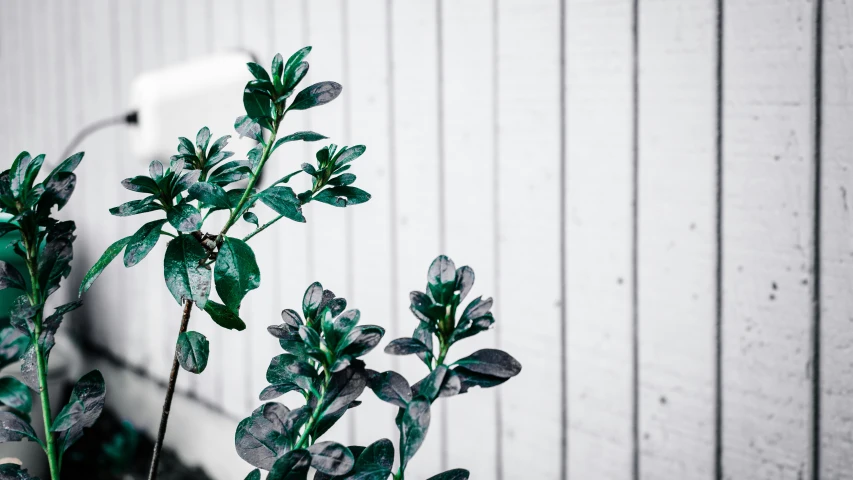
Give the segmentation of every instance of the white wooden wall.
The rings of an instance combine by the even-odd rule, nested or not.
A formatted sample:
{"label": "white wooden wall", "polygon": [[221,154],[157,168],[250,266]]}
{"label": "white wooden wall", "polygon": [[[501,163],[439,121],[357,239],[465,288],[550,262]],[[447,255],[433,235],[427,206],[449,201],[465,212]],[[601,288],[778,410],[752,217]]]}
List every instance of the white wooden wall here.
{"label": "white wooden wall", "polygon": [[[468,347],[499,346],[524,364],[522,375],[496,391],[476,391],[437,406],[429,438],[411,468],[414,479],[463,465],[478,479],[853,479],[853,70],[853,3],[848,0],[283,0],[244,2],[233,0],[34,1],[4,0],[0,3],[0,157],[10,161],[23,148],[56,156],[81,125],[125,110],[129,83],[140,72],[222,49],[244,46],[264,60],[312,44],[311,79],[336,79],[346,86],[341,100],[305,116],[295,128],[315,128],[340,144],[365,143],[369,151],[356,168],[373,201],[353,209],[307,208],[308,225],[284,224],[257,239],[264,280],[246,306],[247,331],[221,332],[200,315],[191,325],[211,337],[212,364],[201,377],[181,376],[181,391],[227,418],[241,418],[254,408],[267,363],[279,348],[265,330],[283,308],[296,306],[309,281],[319,280],[362,310],[364,321],[387,326],[389,339],[410,333],[407,292],[423,287],[428,262],[441,251],[477,270],[477,294],[495,295],[498,327]],[[110,269],[91,293],[86,319],[76,319],[93,342],[156,378],[166,377],[180,311],[162,284],[159,261],[147,261],[132,270]],[[110,217],[106,209],[128,198],[117,182],[140,169],[122,153],[127,133],[120,128],[91,136],[72,209],[80,229],[76,265],[78,276],[115,239],[132,232],[135,222]],[[340,439],[363,444],[382,436],[394,438],[393,410],[370,400],[334,432]],[[419,374],[416,363],[377,352],[367,358],[375,367]],[[302,161],[300,156],[273,165],[283,173]],[[342,237],[350,240],[348,247],[329,254]]]}

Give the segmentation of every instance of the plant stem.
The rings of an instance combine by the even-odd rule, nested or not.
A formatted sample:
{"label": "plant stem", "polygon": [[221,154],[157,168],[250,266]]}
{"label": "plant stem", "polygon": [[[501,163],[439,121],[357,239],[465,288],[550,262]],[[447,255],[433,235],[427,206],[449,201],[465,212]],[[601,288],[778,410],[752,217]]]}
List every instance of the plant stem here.
{"label": "plant stem", "polygon": [[51,480],[60,480],[60,469],[55,437],[52,431],[52,418],[47,381],[47,361],[41,346],[38,341],[42,332],[43,300],[38,278],[38,241],[37,236],[35,240],[24,237],[25,248],[27,249],[27,267],[30,278],[32,294],[30,301],[31,306],[37,307],[36,314],[33,320],[34,324],[34,334],[33,343],[36,354],[39,393],[45,430],[46,450],[51,478]]}
{"label": "plant stem", "polygon": [[302,433],[294,445],[293,449],[298,449],[303,448],[305,443],[311,434],[316,423],[319,418],[330,379],[331,376],[328,370],[325,370],[325,377],[324,384],[322,385],[318,402]]}
{"label": "plant stem", "polygon": [[[176,346],[167,390],[162,411],[158,434],[154,448],[148,479],[153,480],[157,478],[157,473],[161,451],[166,431],[172,400],[179,371],[179,366],[177,350]],[[187,332],[193,301],[185,299],[184,303],[182,319],[179,334]]]}

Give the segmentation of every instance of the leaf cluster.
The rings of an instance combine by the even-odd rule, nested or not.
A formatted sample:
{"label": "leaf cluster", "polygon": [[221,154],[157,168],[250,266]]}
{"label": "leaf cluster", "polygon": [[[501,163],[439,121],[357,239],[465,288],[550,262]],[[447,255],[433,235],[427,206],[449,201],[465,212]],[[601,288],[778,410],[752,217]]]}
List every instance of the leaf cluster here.
{"label": "leaf cluster", "polygon": [[[373,325],[360,325],[360,312],[356,309],[348,309],[346,300],[323,288],[320,283],[314,283],[304,292],[301,313],[291,309],[282,311],[283,323],[267,328],[286,352],[273,358],[266,373],[269,384],[259,395],[261,401],[272,400],[289,392],[296,392],[303,397],[304,405],[292,409],[278,402],[266,402],[238,424],[235,436],[236,449],[241,458],[258,468],[271,471],[268,478],[305,479],[310,466],[319,472],[314,478],[369,478],[350,476],[361,468],[373,468],[378,459],[369,463],[362,447],[347,447],[335,442],[317,442],[346,412],[360,404],[358,398],[366,387],[367,381],[363,362],[359,359],[378,345],[385,332],[383,328]],[[384,459],[377,447],[371,450]]]}

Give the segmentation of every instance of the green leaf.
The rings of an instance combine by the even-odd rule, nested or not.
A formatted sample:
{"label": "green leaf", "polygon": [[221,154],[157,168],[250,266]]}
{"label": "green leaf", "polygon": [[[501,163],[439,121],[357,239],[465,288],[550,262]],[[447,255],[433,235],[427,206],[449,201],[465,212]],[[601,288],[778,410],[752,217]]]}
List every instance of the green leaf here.
{"label": "green leaf", "polygon": [[162,163],[157,160],[153,160],[149,165],[149,176],[156,182],[160,182],[163,177],[164,173],[164,168]]}
{"label": "green leaf", "polygon": [[244,480],[261,480],[261,474],[259,469],[254,469],[256,470],[251,471],[245,478]]}
{"label": "green leaf", "polygon": [[197,134],[196,141],[196,145],[197,149],[203,153],[207,151],[208,144],[211,136],[209,128],[205,126],[200,129]]}
{"label": "green leaf", "polygon": [[153,195],[140,200],[133,200],[116,207],[110,208],[109,211],[113,216],[130,216],[155,211],[162,208],[161,206],[155,203],[156,198]]}
{"label": "green leaf", "polygon": [[457,269],[455,275],[456,279],[455,290],[459,292],[459,301],[463,301],[472,288],[475,281],[475,275],[473,269],[468,266],[464,266]]}
{"label": "green leaf", "polygon": [[235,445],[238,455],[244,460],[254,466],[266,470],[272,469],[276,460],[284,455],[288,448],[288,432],[284,419],[290,412],[288,408],[280,404],[271,402],[265,404],[253,411],[250,417],[244,419],[239,423],[235,435]]}
{"label": "green leaf", "polygon": [[257,120],[265,118],[270,118],[270,113],[271,101],[269,97],[255,91],[245,90],[243,94],[243,101],[248,117]]}
{"label": "green leaf", "polygon": [[381,373],[368,371],[368,377],[367,384],[379,399],[405,409],[412,398],[412,390],[409,384],[403,376],[393,371],[388,371]]}
{"label": "green leaf", "polygon": [[16,198],[20,198],[23,192],[27,168],[32,161],[30,154],[25,151],[19,154],[13,162],[10,172],[10,182],[12,195]]}
{"label": "green leaf", "polygon": [[76,177],[73,173],[61,172],[56,175],[50,177],[43,182],[44,187],[44,191],[38,201],[39,208],[38,209],[40,215],[47,216],[53,205],[56,205],[58,210],[61,210],[67,203],[73,193],[76,186]]}
{"label": "green leaf", "polygon": [[266,380],[273,385],[280,385],[295,384],[303,391],[310,391],[313,387],[312,383],[317,376],[316,370],[308,363],[289,353],[278,355],[272,359],[266,373]]}
{"label": "green leaf", "polygon": [[81,162],[84,156],[84,152],[78,152],[73,154],[59,164],[48,176],[45,180],[45,184],[51,179],[56,177],[59,173],[70,173],[74,171]]}
{"label": "green leaf", "polygon": [[176,355],[182,368],[192,373],[199,374],[203,372],[207,365],[209,353],[209,342],[205,336],[194,331],[180,333],[177,340],[176,349]]}
{"label": "green leaf", "polygon": [[394,447],[391,441],[387,439],[380,439],[367,447],[358,457],[356,463],[347,480],[387,480],[393,466],[394,458]]}
{"label": "green leaf", "polygon": [[274,85],[277,90],[281,90],[283,73],[283,59],[282,54],[278,53],[273,58],[271,67],[272,81]]}
{"label": "green leaf", "polygon": [[270,77],[266,71],[262,66],[258,64],[250,61],[247,65],[250,72],[256,79],[261,80],[271,81]]}
{"label": "green leaf", "polygon": [[244,241],[231,237],[226,237],[220,247],[215,266],[214,277],[217,292],[225,304],[234,311],[239,311],[240,304],[247,293],[260,285],[260,273],[253,250]]}
{"label": "green leaf", "polygon": [[259,227],[259,220],[257,216],[253,213],[251,212],[245,212],[242,217],[245,222],[253,224],[257,227]]}
{"label": "green leaf", "polygon": [[240,331],[244,330],[246,327],[245,323],[239,318],[237,314],[224,305],[218,303],[209,299],[205,305],[204,309],[217,324],[224,328]]}
{"label": "green leaf", "polygon": [[341,93],[342,86],[335,82],[331,82],[327,81],[314,84],[304,89],[297,94],[288,110],[305,110],[314,107],[323,105],[332,101]]}
{"label": "green leaf", "polygon": [[428,352],[432,351],[428,347],[418,340],[411,338],[404,337],[391,341],[384,349],[385,353],[393,355],[409,355],[424,352]]}
{"label": "green leaf", "polygon": [[121,251],[131,240],[133,236],[129,236],[116,241],[110,245],[98,260],[85,275],[80,286],[78,295],[81,296],[87,291],[107,266]]}
{"label": "green leaf", "polygon": [[160,230],[162,226],[166,223],[165,219],[145,223],[130,239],[124,253],[124,266],[131,267],[142,261],[157,243],[161,235]]}
{"label": "green leaf", "polygon": [[241,136],[253,139],[259,142],[263,143],[263,139],[260,125],[249,116],[244,115],[239,117],[235,120],[234,128]]}
{"label": "green leaf", "polygon": [[411,401],[408,405],[403,414],[400,422],[401,442],[401,462],[403,469],[405,467],[421,446],[427,434],[430,422],[430,405],[428,401],[419,397]]}
{"label": "green leaf", "polygon": [[456,268],[452,260],[444,255],[440,255],[431,263],[428,273],[428,287],[433,299],[438,303],[443,305],[447,305],[452,297],[455,287],[456,277]]}
{"label": "green leaf", "polygon": [[192,205],[188,203],[181,203],[168,210],[167,214],[167,218],[169,222],[174,228],[180,232],[191,232],[199,230],[202,224],[202,217],[200,212]]}
{"label": "green leaf", "polygon": [[412,386],[413,396],[420,396],[424,397],[431,402],[439,396],[439,393],[448,375],[449,369],[444,365],[438,365],[435,369],[430,372],[426,377]]}
{"label": "green leaf", "polygon": [[352,184],[356,180],[356,176],[350,173],[346,173],[332,178],[326,183],[333,186],[346,186]]}
{"label": "green leaf", "polygon": [[358,145],[342,149],[336,156],[334,160],[334,168],[336,169],[341,167],[351,162],[362,155],[366,151],[366,146],[362,145]]}
{"label": "green leaf", "polygon": [[91,427],[99,417],[104,407],[106,388],[102,374],[97,370],[93,370],[79,379],[73,390],[68,403],[60,412],[55,419],[51,431],[58,432],[58,442],[61,452],[65,451],[83,435],[83,429]]}
{"label": "green leaf", "polygon": [[276,141],[271,150],[270,153],[271,154],[282,144],[294,141],[304,141],[311,142],[320,140],[328,138],[328,137],[322,135],[311,131],[300,131],[283,137]]}
{"label": "green leaf", "polygon": [[41,154],[34,158],[27,168],[25,176],[24,185],[26,190],[32,189],[36,178],[41,168],[44,161],[45,155]]}
{"label": "green leaf", "polygon": [[207,182],[197,182],[189,188],[189,192],[188,200],[200,200],[203,207],[211,207],[219,209],[229,209],[231,206],[226,193],[219,185]]}
{"label": "green leaf", "polygon": [[345,338],[339,347],[342,355],[348,355],[355,358],[366,354],[378,345],[384,335],[385,331],[382,327],[371,325],[355,326]]}
{"label": "green leaf", "polygon": [[28,387],[20,381],[13,377],[2,377],[0,380],[0,404],[7,406],[24,413],[29,414],[32,408],[32,398]]}
{"label": "green leaf", "polygon": [[212,166],[213,158],[222,152],[227,145],[230,139],[230,135],[224,135],[216,140],[210,147],[210,150],[208,151],[207,166]]}
{"label": "green leaf", "polygon": [[331,475],[343,475],[349,472],[355,464],[355,460],[351,451],[346,447],[338,443],[326,441],[316,443],[310,446],[308,450],[311,455],[311,467],[315,468],[317,471]]}
{"label": "green leaf", "polygon": [[0,290],[5,289],[12,288],[24,291],[27,290],[26,282],[22,274],[11,264],[0,260]]}
{"label": "green leaf", "polygon": [[306,46],[296,52],[289,57],[284,67],[284,75],[288,75],[288,72],[292,72],[304,59],[312,50],[312,46]]}
{"label": "green leaf", "polygon": [[38,478],[30,475],[26,469],[14,463],[6,463],[4,464],[0,464],[0,480],[39,480]]}
{"label": "green leaf", "polygon": [[259,200],[277,213],[295,221],[304,223],[306,221],[302,213],[301,203],[291,188],[283,186],[272,186],[258,193]]}
{"label": "green leaf", "polygon": [[518,361],[506,352],[495,349],[481,349],[468,356],[457,361],[453,364],[463,367],[468,371],[500,378],[510,378],[517,375],[521,371],[522,367]]}
{"label": "green leaf", "polygon": [[33,442],[41,443],[31,425],[19,416],[9,411],[0,411],[0,443],[21,441],[25,438]]}
{"label": "green leaf", "polygon": [[177,149],[180,153],[188,155],[195,155],[195,147],[191,141],[185,137],[179,137],[179,144]]}
{"label": "green leaf", "polygon": [[18,361],[31,342],[29,335],[13,327],[7,327],[0,330],[0,369]]}
{"label": "green leaf", "polygon": [[138,176],[129,178],[122,180],[121,184],[127,189],[131,191],[140,192],[158,195],[160,191],[158,184],[151,178],[147,176]]}
{"label": "green leaf", "polygon": [[434,476],[429,478],[428,480],[468,480],[470,475],[469,471],[462,469],[453,469]]}
{"label": "green leaf", "polygon": [[306,480],[311,464],[311,455],[307,450],[303,449],[291,450],[285,454],[274,463],[266,480]]}
{"label": "green leaf", "polygon": [[456,366],[452,371],[458,378],[460,382],[460,389],[458,393],[463,394],[472,388],[476,387],[485,388],[490,388],[505,383],[509,378],[504,378],[481,374],[468,370],[463,367]]}
{"label": "green leaf", "polygon": [[195,239],[187,235],[181,235],[168,243],[164,261],[164,276],[168,288],[179,305],[183,304],[184,300],[193,300],[199,307],[204,309],[209,295],[211,276],[211,270],[198,264],[207,257],[207,252]]}
{"label": "green leaf", "polygon": [[338,207],[345,207],[349,205],[354,205],[364,203],[370,200],[371,195],[364,191],[356,187],[348,186],[335,186],[324,189],[312,198],[317,201]]}

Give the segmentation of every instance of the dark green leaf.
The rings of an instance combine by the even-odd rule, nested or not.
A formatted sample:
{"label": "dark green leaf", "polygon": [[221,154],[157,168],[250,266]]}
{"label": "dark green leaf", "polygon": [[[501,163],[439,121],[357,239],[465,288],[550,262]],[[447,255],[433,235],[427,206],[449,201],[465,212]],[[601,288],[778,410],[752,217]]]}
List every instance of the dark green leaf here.
{"label": "dark green leaf", "polygon": [[0,464],[0,480],[39,480],[38,478],[30,475],[26,469],[14,463],[6,463],[4,464]]}
{"label": "dark green leaf", "polygon": [[366,386],[366,379],[363,367],[363,362],[355,362],[357,363],[339,372],[333,373],[321,407],[323,414],[321,417],[332,414],[346,408],[360,396]]}
{"label": "dark green leaf", "polygon": [[201,172],[200,170],[191,170],[186,173],[182,175],[175,185],[171,192],[171,196],[176,196],[180,193],[187,190],[194,184],[197,182],[200,176]]}
{"label": "dark green leaf", "polygon": [[345,207],[349,205],[354,205],[364,203],[370,200],[371,195],[364,191],[356,187],[348,186],[332,186],[321,191],[313,197],[314,200],[338,207]]}
{"label": "dark green leaf", "polygon": [[124,253],[124,266],[131,267],[141,262],[154,247],[157,243],[161,234],[160,232],[161,228],[167,221],[163,219],[145,223],[130,239]]}
{"label": "dark green leaf", "polygon": [[271,67],[272,80],[276,89],[280,90],[282,85],[283,71],[283,58],[281,54],[278,53],[274,56]]}
{"label": "dark green leaf", "polygon": [[428,480],[468,480],[470,474],[467,470],[461,469],[453,469],[434,476],[429,478]]}
{"label": "dark green leaf", "polygon": [[32,158],[28,152],[24,151],[19,154],[13,162],[10,172],[11,191],[15,198],[19,198],[23,192],[27,168],[32,161]]}
{"label": "dark green leaf", "polygon": [[251,212],[245,212],[242,217],[245,222],[253,224],[257,227],[259,226],[259,220],[257,216],[253,213]]}
{"label": "dark green leaf", "polygon": [[156,204],[154,195],[140,200],[133,200],[116,207],[110,208],[110,213],[115,216],[130,216],[154,211],[161,209],[160,205]]}
{"label": "dark green leaf", "polygon": [[473,269],[468,266],[464,266],[457,269],[455,276],[456,279],[455,290],[459,292],[459,301],[461,302],[468,294],[473,286],[475,279],[475,275]]}
{"label": "dark green leaf", "polygon": [[10,288],[26,291],[26,282],[23,276],[12,264],[2,261],[0,261],[0,290]]}
{"label": "dark green leaf", "polygon": [[73,154],[66,159],[54,168],[54,170],[50,173],[45,181],[45,184],[50,179],[56,176],[61,173],[70,173],[74,171],[81,162],[84,156],[84,152],[78,152]]}
{"label": "dark green leaf", "polygon": [[371,371],[367,371],[368,377],[367,384],[379,399],[405,409],[412,398],[412,390],[409,384],[403,376],[393,371],[388,371],[381,373]]}
{"label": "dark green leaf", "polygon": [[306,480],[311,464],[311,455],[307,450],[303,449],[291,450],[285,454],[274,463],[266,480]]}
{"label": "dark green leaf", "polygon": [[520,373],[522,366],[517,360],[507,353],[503,351],[495,349],[483,349],[477,351],[470,355],[455,362],[455,365],[463,367],[468,371],[500,378],[510,378]]}
{"label": "dark green leaf", "polygon": [[45,155],[41,154],[34,158],[28,167],[26,172],[24,184],[25,188],[29,189],[33,188],[34,183],[42,166],[44,162]]}
{"label": "dark green leaf", "polygon": [[423,352],[430,352],[430,349],[420,341],[412,338],[403,337],[392,341],[384,349],[385,353],[395,355],[408,355]]}
{"label": "dark green leaf", "polygon": [[400,424],[401,438],[401,459],[402,467],[405,468],[408,463],[415,454],[422,444],[427,434],[430,422],[430,403],[424,399],[419,397],[414,399],[409,403],[402,416]]}
{"label": "dark green leaf", "polygon": [[202,224],[202,217],[200,212],[192,205],[188,203],[181,203],[168,210],[167,214],[167,218],[169,222],[174,228],[180,232],[191,232],[199,230]]}
{"label": "dark green leaf", "polygon": [[261,134],[261,128],[258,123],[248,116],[244,115],[239,117],[235,120],[234,128],[241,136],[253,139],[259,142],[263,142],[263,138]]}
{"label": "dark green leaf", "polygon": [[[335,317],[333,310],[327,307],[322,326],[325,339],[331,349],[338,352],[341,342],[358,323],[360,318],[360,312],[356,309],[349,310]],[[343,301],[345,299],[334,299]]]}
{"label": "dark green leaf", "polygon": [[179,137],[179,144],[177,149],[180,153],[190,155],[195,155],[195,147],[189,139],[185,137]]}
{"label": "dark green leaf", "polygon": [[178,304],[182,305],[185,300],[192,300],[201,308],[205,308],[210,290],[211,272],[208,268],[199,265],[200,261],[207,257],[207,252],[195,239],[187,235],[182,235],[169,242],[164,259],[164,275],[167,286]]}
{"label": "dark green leaf", "polygon": [[0,330],[0,369],[15,362],[20,358],[26,349],[31,344],[29,334],[22,332],[16,328],[12,327],[7,327]]}
{"label": "dark green leaf", "polygon": [[29,414],[32,407],[32,400],[29,389],[27,386],[15,378],[9,376],[0,378],[0,404],[10,407],[20,412]]}
{"label": "dark green leaf", "polygon": [[280,384],[266,386],[259,395],[259,400],[264,401],[272,400],[292,391],[302,391],[301,387],[300,387],[294,383],[284,383]]}
{"label": "dark green leaf", "polygon": [[180,333],[177,340],[176,353],[179,362],[182,368],[192,373],[199,374],[203,372],[207,365],[209,353],[209,342],[205,336],[194,331]]}
{"label": "dark green leaf", "polygon": [[433,299],[438,303],[443,305],[447,305],[452,297],[455,287],[456,277],[456,268],[452,260],[446,256],[440,255],[431,263],[428,273],[428,287]]}
{"label": "dark green leaf", "polygon": [[359,456],[348,480],[386,480],[393,466],[394,456],[394,448],[392,442],[387,439],[381,439],[368,446]]}
{"label": "dark green leaf", "polygon": [[264,80],[269,81],[271,80],[268,74],[264,68],[256,63],[250,61],[247,65],[249,70],[254,77],[259,80]]}
{"label": "dark green leaf", "polygon": [[373,349],[381,340],[384,335],[385,331],[382,327],[371,325],[355,326],[342,342],[340,347],[342,355],[348,355],[354,358],[364,355]]}
{"label": "dark green leaf", "polygon": [[253,466],[269,471],[273,466],[277,458],[281,457],[287,451],[288,443],[287,431],[281,416],[286,414],[290,411],[282,405],[273,403],[267,403],[255,410],[250,417],[246,418],[239,423],[235,435],[235,445],[238,455]]}
{"label": "dark green leaf", "polygon": [[449,371],[445,365],[438,365],[434,370],[429,373],[426,377],[412,386],[412,390],[413,396],[420,396],[424,397],[431,402],[439,396],[439,392],[443,384],[444,384]]}
{"label": "dark green leaf", "polygon": [[160,182],[164,174],[164,168],[162,163],[157,160],[153,160],[149,165],[149,176],[156,182]]}
{"label": "dark green leaf", "polygon": [[225,147],[230,139],[230,135],[226,135],[217,139],[211,146],[209,152],[208,150],[207,166],[212,166],[211,164],[213,161],[214,157],[223,152]]}
{"label": "dark green leaf", "polygon": [[276,150],[279,146],[285,143],[295,141],[304,141],[311,142],[320,140],[328,138],[328,137],[322,135],[312,131],[300,131],[283,137],[276,141],[271,150],[270,154]]}
{"label": "dark green leaf", "polygon": [[106,390],[102,374],[97,370],[93,370],[79,379],[73,390],[68,403],[55,418],[51,431],[58,432],[58,442],[62,452],[66,451],[71,445],[82,437],[83,429],[91,427],[99,417],[103,409],[105,400]]}
{"label": "dark green leaf", "polygon": [[329,185],[338,186],[346,186],[352,184],[356,180],[356,176],[354,174],[346,173],[330,179],[328,182]]}
{"label": "dark green leaf", "polygon": [[31,441],[41,443],[31,425],[17,415],[9,411],[0,411],[0,443],[21,441],[25,438]]}
{"label": "dark green leaf", "polygon": [[121,251],[131,240],[131,236],[119,240],[110,245],[98,260],[85,275],[79,289],[79,296],[86,292],[106,267]]}
{"label": "dark green leaf", "polygon": [[320,472],[332,475],[343,475],[349,472],[352,468],[355,462],[352,452],[346,447],[338,443],[326,441],[316,443],[310,446],[308,450],[311,455],[311,466]]}
{"label": "dark green leaf", "polygon": [[294,70],[304,59],[312,50],[312,46],[306,46],[296,52],[290,56],[284,66],[283,74],[286,75]]}
{"label": "dark green leaf", "polygon": [[314,368],[306,362],[301,360],[293,354],[285,353],[277,356],[272,359],[266,373],[266,380],[273,385],[296,384],[302,391],[308,391],[313,388],[312,383],[317,374]]}
{"label": "dark green leaf", "polygon": [[214,272],[214,278],[217,292],[225,304],[234,311],[239,311],[240,304],[247,293],[260,285],[260,273],[253,250],[244,241],[231,237],[225,237],[218,254]]}
{"label": "dark green leaf", "polygon": [[288,110],[303,110],[328,103],[335,99],[341,92],[342,86],[335,82],[327,82],[318,83],[310,86],[299,92],[294,99]]}
{"label": "dark green leaf", "polygon": [[138,176],[125,179],[120,183],[127,189],[131,191],[141,192],[151,194],[159,194],[160,190],[158,184],[151,178],[147,176]]}
{"label": "dark green leaf", "polygon": [[198,182],[189,187],[189,193],[188,200],[200,200],[203,207],[213,207],[219,209],[227,209],[231,207],[227,194],[219,185],[207,182]]}
{"label": "dark green leaf", "polygon": [[259,469],[254,469],[256,470],[251,471],[245,478],[244,480],[261,480],[261,474]]}
{"label": "dark green leaf", "polygon": [[270,117],[270,111],[271,101],[269,97],[255,91],[251,91],[247,89],[243,94],[243,101],[246,112],[249,117],[255,120]]}
{"label": "dark green leaf", "polygon": [[48,239],[47,243],[42,249],[38,263],[38,278],[43,292],[49,295],[58,288],[61,278],[66,278],[70,274],[71,268],[70,263],[73,257],[73,248],[72,243],[75,237],[72,234],[73,231],[54,238]]}
{"label": "dark green leaf", "polygon": [[73,173],[61,172],[49,178],[43,182],[44,187],[44,191],[38,202],[39,207],[38,210],[40,215],[47,215],[52,207],[56,205],[59,211],[66,205],[76,186],[76,177]]}
{"label": "dark green leaf", "polygon": [[200,129],[197,134],[196,141],[196,147],[202,152],[206,152],[211,135],[209,128],[205,126]]}
{"label": "dark green leaf", "polygon": [[246,327],[245,323],[239,318],[239,316],[227,307],[209,299],[203,308],[217,324],[224,328],[240,331],[244,330]]}
{"label": "dark green leaf", "polygon": [[463,394],[474,387],[489,388],[499,385],[507,381],[509,379],[482,374],[480,374],[458,366],[453,369],[454,374],[460,379],[460,389],[458,393]]}
{"label": "dark green leaf", "polygon": [[304,317],[309,320],[314,318],[323,300],[323,286],[318,282],[313,282],[306,290],[303,297],[302,306]]}
{"label": "dark green leaf", "polygon": [[362,155],[366,151],[366,146],[362,145],[358,145],[351,147],[342,149],[337,155],[334,160],[334,168],[336,169],[341,167],[351,162]]}
{"label": "dark green leaf", "polygon": [[291,188],[283,186],[271,186],[258,194],[260,201],[278,213],[292,220],[304,223],[306,221],[302,213],[301,204]]}

